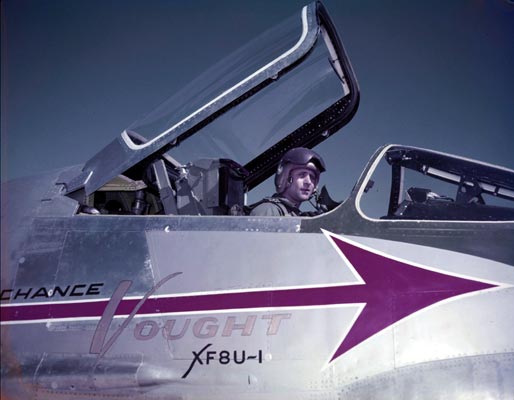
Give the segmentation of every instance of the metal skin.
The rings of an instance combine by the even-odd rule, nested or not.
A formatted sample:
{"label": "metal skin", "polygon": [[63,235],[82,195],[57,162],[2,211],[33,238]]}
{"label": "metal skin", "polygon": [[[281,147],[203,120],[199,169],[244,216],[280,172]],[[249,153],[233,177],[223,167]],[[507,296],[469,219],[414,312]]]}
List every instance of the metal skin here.
{"label": "metal skin", "polygon": [[[377,163],[394,150],[421,154],[421,149],[385,145],[371,159],[348,199],[334,209],[315,217],[253,217],[241,215],[156,215],[88,214],[81,211],[81,196],[70,195],[68,182],[79,185],[88,164],[8,182],[2,188],[1,361],[1,399],[484,399],[514,399],[514,246],[514,221],[508,218],[489,220],[439,220],[371,219],[361,209],[361,201]],[[424,150],[437,161],[448,160],[480,170],[501,172],[504,193],[509,193],[513,171]],[[288,145],[282,146],[263,168],[271,173]]]}

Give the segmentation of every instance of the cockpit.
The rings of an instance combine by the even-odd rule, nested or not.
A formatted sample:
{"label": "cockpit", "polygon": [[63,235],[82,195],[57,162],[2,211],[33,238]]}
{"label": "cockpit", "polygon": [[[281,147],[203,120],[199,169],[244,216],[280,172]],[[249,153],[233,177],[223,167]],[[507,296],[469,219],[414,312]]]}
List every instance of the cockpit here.
{"label": "cockpit", "polygon": [[[258,186],[273,175],[282,156],[294,147],[313,148],[337,132],[353,118],[359,105],[359,87],[347,54],[324,6],[318,1],[304,7],[301,11],[213,66],[152,112],[133,123],[85,164],[81,171],[63,181],[66,195],[78,202],[77,214],[106,215],[212,215],[238,216],[248,214],[248,198]],[[421,221],[509,221],[514,219],[514,171],[438,152],[401,146],[391,146],[380,150],[371,161],[349,198],[362,218],[378,222]],[[329,211],[341,204],[332,200],[325,188],[316,197],[316,210],[322,212]]]}
{"label": "cockpit", "polygon": [[85,164],[80,174],[65,182],[66,194],[80,202],[79,213],[94,214],[165,215],[242,215],[247,193],[273,174],[282,155],[293,147],[313,147],[329,137],[350,121],[357,109],[359,101],[358,85],[347,55],[325,8],[319,1],[304,7],[300,12],[259,37],[207,71],[172,97],[156,110],[131,125],[118,137]]}
{"label": "cockpit", "polygon": [[505,221],[514,220],[514,171],[482,162],[430,150],[398,145],[389,145],[379,150],[371,162],[365,179],[361,181],[356,191],[355,202],[359,212],[367,218],[383,221],[413,220],[418,221]]}

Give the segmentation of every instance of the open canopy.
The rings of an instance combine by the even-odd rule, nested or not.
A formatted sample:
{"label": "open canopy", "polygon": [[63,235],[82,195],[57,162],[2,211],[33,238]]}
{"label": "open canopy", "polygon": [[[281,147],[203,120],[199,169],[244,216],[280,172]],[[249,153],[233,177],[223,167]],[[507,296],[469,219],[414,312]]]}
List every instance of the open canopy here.
{"label": "open canopy", "polygon": [[86,195],[93,193],[120,174],[136,177],[141,175],[150,165],[160,158],[176,168],[195,160],[209,158],[231,160],[244,167],[244,186],[248,191],[273,174],[280,157],[292,147],[313,147],[337,131],[353,117],[358,106],[359,94],[357,82],[343,47],[326,10],[319,1],[304,7],[301,11],[277,27],[265,33],[213,67],[172,97],[155,111],[132,125],[85,164],[80,174],[65,183],[68,194],[83,188]]}

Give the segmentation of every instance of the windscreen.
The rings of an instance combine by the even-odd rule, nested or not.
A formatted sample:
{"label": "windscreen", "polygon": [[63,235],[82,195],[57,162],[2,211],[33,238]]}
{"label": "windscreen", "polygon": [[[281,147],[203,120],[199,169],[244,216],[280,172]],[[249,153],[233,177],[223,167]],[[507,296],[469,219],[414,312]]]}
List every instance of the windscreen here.
{"label": "windscreen", "polygon": [[80,174],[66,182],[69,193],[85,186],[86,193],[94,192],[119,174],[127,173],[134,178],[155,158],[168,151],[178,163],[184,165],[202,158],[230,159],[247,167],[248,175],[245,179],[245,186],[249,191],[272,174],[280,158],[289,148],[301,146],[311,147],[323,141],[349,121],[356,111],[359,99],[357,83],[350,64],[331,21],[321,3],[311,3],[279,26],[265,33],[209,70],[176,94],[155,111],[128,127],[125,131],[86,163]]}
{"label": "windscreen", "polygon": [[333,67],[325,42],[321,39],[302,64],[289,73],[279,78],[244,102],[226,112],[187,140],[171,150],[170,154],[180,162],[184,163],[202,158],[229,158],[243,165],[250,161],[323,111],[345,95],[347,89]]}
{"label": "windscreen", "polygon": [[216,64],[175,94],[159,107],[148,115],[130,125],[127,130],[134,131],[150,140],[170,130],[183,120],[192,115],[198,110],[242,81],[295,46],[302,36],[302,17],[300,11],[277,26],[265,32],[231,55]]}

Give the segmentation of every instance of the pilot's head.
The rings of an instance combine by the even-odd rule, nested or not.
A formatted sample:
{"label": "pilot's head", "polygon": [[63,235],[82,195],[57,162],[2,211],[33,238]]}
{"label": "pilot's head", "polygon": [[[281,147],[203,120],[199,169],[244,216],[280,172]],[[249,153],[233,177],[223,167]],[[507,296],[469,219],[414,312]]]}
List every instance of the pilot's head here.
{"label": "pilot's head", "polygon": [[278,165],[275,181],[276,192],[283,197],[289,200],[298,207],[301,202],[308,200],[312,196],[318,185],[320,174],[326,170],[323,159],[315,151],[305,148],[300,147],[292,149],[285,153]]}

